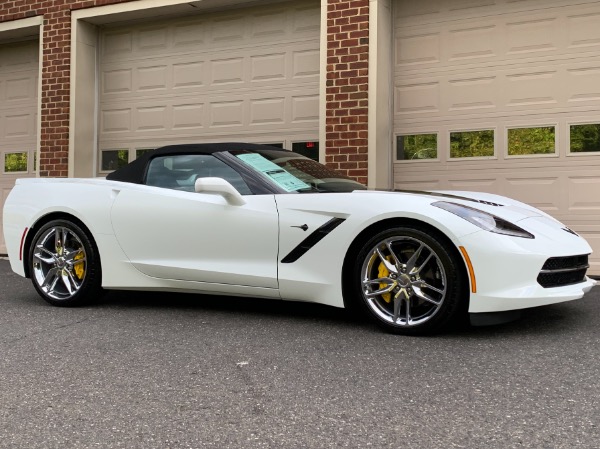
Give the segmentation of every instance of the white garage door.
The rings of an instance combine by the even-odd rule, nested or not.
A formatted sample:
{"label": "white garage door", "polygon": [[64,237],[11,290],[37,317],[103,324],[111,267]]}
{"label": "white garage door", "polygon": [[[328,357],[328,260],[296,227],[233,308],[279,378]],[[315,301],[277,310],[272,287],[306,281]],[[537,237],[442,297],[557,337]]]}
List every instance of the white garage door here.
{"label": "white garage door", "polygon": [[36,147],[36,136],[37,132],[36,119],[37,104],[39,44],[37,40],[26,42],[7,44],[0,44],[0,195],[0,254],[7,254],[2,231],[2,207],[17,178],[35,176],[34,160]]}
{"label": "white garage door", "polygon": [[600,6],[598,2],[538,0],[443,0],[420,2],[397,0],[395,4],[395,91],[394,100],[395,142],[394,183],[396,188],[478,190],[506,195],[534,205],[556,217],[587,238],[594,248],[591,273],[600,275]]}
{"label": "white garage door", "polygon": [[103,174],[134,158],[145,149],[168,144],[219,141],[244,141],[258,143],[276,143],[290,149],[295,142],[316,141],[318,136],[320,2],[293,2],[205,14],[189,18],[104,29],[101,36],[99,139],[99,173]]}

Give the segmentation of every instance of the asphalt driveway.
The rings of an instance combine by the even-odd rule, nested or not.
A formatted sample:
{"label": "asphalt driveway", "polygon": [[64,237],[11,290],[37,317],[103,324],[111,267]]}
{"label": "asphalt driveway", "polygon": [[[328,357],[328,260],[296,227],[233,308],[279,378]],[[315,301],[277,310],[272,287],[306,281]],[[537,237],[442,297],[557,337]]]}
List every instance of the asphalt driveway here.
{"label": "asphalt driveway", "polygon": [[39,298],[28,281],[11,273],[7,261],[0,260],[0,448],[328,448],[332,447],[417,448],[600,448],[600,286],[582,300],[527,311],[521,320],[505,325],[463,330],[436,337],[414,338],[386,335],[368,323],[351,318],[342,310],[309,304],[172,294],[111,293],[94,306],[74,309],[53,308]]}

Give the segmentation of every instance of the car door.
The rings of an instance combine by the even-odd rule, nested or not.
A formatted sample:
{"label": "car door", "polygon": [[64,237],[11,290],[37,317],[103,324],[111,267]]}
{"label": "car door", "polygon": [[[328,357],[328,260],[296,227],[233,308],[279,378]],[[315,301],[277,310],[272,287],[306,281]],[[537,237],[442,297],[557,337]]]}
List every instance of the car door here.
{"label": "car door", "polygon": [[239,190],[247,189],[243,181],[235,171],[209,154],[193,161],[182,163],[170,156],[156,165],[156,169],[151,165],[148,172],[148,182],[153,186],[134,186],[113,191],[116,196],[111,213],[112,222],[116,237],[123,250],[134,266],[146,275],[166,279],[269,288],[277,288],[278,218],[274,195],[244,195],[245,205],[231,205],[222,195],[193,192],[194,180],[200,177],[222,177],[230,182]]}

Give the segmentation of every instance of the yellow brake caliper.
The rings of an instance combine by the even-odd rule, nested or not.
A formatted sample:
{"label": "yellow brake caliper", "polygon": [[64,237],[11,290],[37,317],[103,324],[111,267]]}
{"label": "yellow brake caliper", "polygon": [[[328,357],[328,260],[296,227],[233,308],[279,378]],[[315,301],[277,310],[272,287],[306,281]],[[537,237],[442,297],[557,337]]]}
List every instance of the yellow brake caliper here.
{"label": "yellow brake caliper", "polygon": [[[383,262],[381,262],[378,268],[378,276],[379,278],[383,278],[388,277],[390,273]],[[384,300],[386,303],[390,303],[392,297],[391,293],[385,293],[381,294],[381,296]],[[380,283],[378,288],[382,289],[386,287],[388,285],[381,283]],[[391,256],[387,256],[386,259],[391,262]]]}
{"label": "yellow brake caliper", "polygon": [[[75,274],[78,279],[83,279],[85,272],[84,263],[83,261],[81,262],[75,263],[73,267],[74,269]],[[82,250],[72,259],[75,260],[80,260],[84,258],[84,254]]]}

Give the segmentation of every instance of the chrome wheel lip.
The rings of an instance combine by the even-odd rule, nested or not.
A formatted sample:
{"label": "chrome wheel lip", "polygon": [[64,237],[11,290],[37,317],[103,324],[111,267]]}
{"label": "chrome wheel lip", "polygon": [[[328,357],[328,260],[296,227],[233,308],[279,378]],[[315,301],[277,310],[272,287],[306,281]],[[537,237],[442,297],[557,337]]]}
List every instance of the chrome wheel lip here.
{"label": "chrome wheel lip", "polygon": [[[364,260],[361,270],[361,292],[366,303],[373,313],[387,324],[405,328],[418,326],[432,319],[442,307],[447,294],[447,277],[445,269],[438,254],[428,245],[418,238],[400,235],[383,239],[371,248]],[[440,276],[441,288],[430,285],[427,280],[421,277],[421,270],[429,263],[435,263]],[[398,245],[404,242],[413,245],[417,244],[418,248],[410,259],[402,262],[392,249],[392,245]],[[412,297],[430,304],[428,311],[418,316],[411,316],[411,301]],[[373,268],[383,263],[389,273],[387,278],[372,278]],[[389,293],[393,299],[387,304],[383,299],[381,293]],[[416,264],[422,252],[426,251],[425,261],[418,266]],[[402,301],[404,305],[404,316],[401,316]],[[432,297],[427,291],[434,293],[440,297]],[[390,253],[386,258],[384,252]],[[375,290],[372,285],[378,285]]]}
{"label": "chrome wheel lip", "polygon": [[[74,231],[65,226],[54,226],[45,230],[39,238],[34,242],[32,253],[32,276],[39,289],[48,297],[55,300],[67,300],[75,296],[81,288],[87,276],[87,255],[82,241]],[[84,264],[83,278],[79,279],[75,273],[75,266],[78,262]],[[78,259],[74,259],[79,255],[83,255]],[[69,246],[64,244],[69,241]]]}

